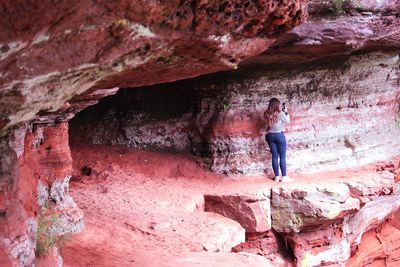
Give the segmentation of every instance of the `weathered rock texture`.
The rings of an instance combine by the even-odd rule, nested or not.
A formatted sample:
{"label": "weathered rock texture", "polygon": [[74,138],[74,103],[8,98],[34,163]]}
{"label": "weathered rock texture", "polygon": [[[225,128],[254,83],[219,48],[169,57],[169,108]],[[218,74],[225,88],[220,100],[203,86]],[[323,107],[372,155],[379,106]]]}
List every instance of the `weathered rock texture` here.
{"label": "weathered rock texture", "polygon": [[[257,231],[246,228],[247,234],[246,242],[232,249],[236,252],[245,251],[261,255],[271,260],[275,259],[275,266],[285,266],[291,262],[298,266],[364,266],[368,263],[381,261],[389,266],[394,266],[399,263],[398,253],[399,247],[395,239],[398,234],[397,218],[399,213],[400,203],[400,197],[395,189],[398,185],[394,179],[394,174],[385,171],[377,173],[365,172],[362,176],[354,177],[344,175],[343,181],[327,182],[316,181],[314,186],[295,183],[288,185],[272,186],[270,199],[271,203],[270,207],[265,206],[263,214],[271,214],[272,230],[266,232],[261,229]],[[211,206],[209,209],[232,218],[230,212],[235,205],[239,207],[245,196],[237,198],[235,202],[221,194],[219,202],[215,202],[216,196],[210,199],[206,197],[206,207]],[[247,221],[247,213],[242,213],[241,217],[234,219],[240,222]],[[361,242],[369,240],[376,240],[372,248]],[[350,188],[359,188],[357,192]]]}
{"label": "weathered rock texture", "polygon": [[358,249],[351,258],[347,266],[364,266],[369,265],[394,266],[398,265],[400,260],[399,241],[400,228],[399,219],[400,213],[396,213],[376,229],[373,229],[365,233],[362,237]]}
{"label": "weathered rock texture", "polygon": [[[37,124],[32,128],[21,127],[6,139],[2,140],[1,146],[0,199],[1,224],[0,231],[0,246],[2,253],[0,259],[1,265],[26,266],[31,266],[35,264],[35,251],[40,244],[37,238],[37,231],[46,231],[53,236],[59,236],[79,231],[83,226],[83,214],[77,207],[68,193],[68,184],[72,171],[72,161],[68,141],[68,125],[65,123],[46,127]],[[56,224],[52,224],[53,229],[41,229],[40,221],[46,217],[51,207],[52,211],[51,216],[57,216]]]}
{"label": "weathered rock texture", "polygon": [[398,8],[400,4],[400,0],[383,0],[379,1],[363,0],[354,0],[332,1],[328,1],[310,0],[308,5],[309,13],[316,17],[323,17],[335,15],[352,15],[356,14],[360,12],[365,15],[369,15],[372,13],[377,13],[380,15],[395,15],[400,13]]}
{"label": "weathered rock texture", "polygon": [[[270,1],[115,1],[111,3],[100,3],[86,0],[25,2],[6,0],[0,6],[0,144],[0,265],[34,265],[39,216],[51,216],[52,212],[59,214],[60,224],[44,232],[61,235],[80,230],[83,224],[82,215],[68,194],[71,165],[66,122],[78,112],[123,88],[141,88],[131,94],[124,92],[81,114],[73,123],[72,135],[83,134],[76,141],[89,140],[94,143],[104,143],[192,152],[209,159],[211,171],[229,174],[251,174],[270,173],[269,154],[265,143],[262,116],[270,98],[274,96],[288,103],[293,123],[287,128],[289,171],[314,172],[331,169],[355,167],[388,159],[400,153],[400,93],[399,60],[400,38],[399,0],[373,1],[310,1],[311,20],[293,29],[307,17],[306,0]],[[390,178],[376,183],[341,183],[334,186],[274,188],[271,194],[271,205],[267,205],[268,198],[247,198],[240,194],[212,195],[207,200],[208,208],[238,221],[249,232],[266,232],[271,226],[289,242],[298,263],[307,266],[344,264],[350,260],[354,266],[382,258],[374,255],[365,260],[362,239],[368,240],[381,221],[390,219],[399,207],[398,189]],[[397,246],[390,247],[391,239],[379,235],[388,263],[396,264]],[[166,85],[159,88],[145,86],[178,80],[240,67],[239,70]],[[271,214],[271,223],[259,219]],[[392,219],[384,226],[390,228],[397,220]],[[248,217],[241,217],[241,210],[249,211]],[[210,250],[226,250],[223,244]],[[171,94],[160,94],[161,89],[169,89]],[[57,250],[52,250],[53,258],[58,260]],[[264,52],[260,57],[250,58]]]}
{"label": "weathered rock texture", "polygon": [[270,195],[268,191],[267,192],[260,190],[259,192],[255,192],[252,194],[247,194],[243,193],[243,195],[237,194],[233,194],[205,195],[205,210],[211,212],[217,213],[239,222],[246,231],[251,233],[258,232],[265,232],[271,229],[270,199]]}
{"label": "weathered rock texture", "polygon": [[[268,104],[269,99],[274,96],[287,103],[292,116],[292,123],[287,127],[288,153],[288,166],[290,171],[299,171],[316,172],[322,170],[355,167],[387,159],[399,154],[400,139],[399,114],[400,88],[398,84],[399,76],[399,58],[397,53],[369,53],[371,54],[353,56],[344,60],[331,60],[327,63],[300,65],[278,69],[264,68],[251,69],[231,74],[214,75],[204,78],[164,85],[158,88],[151,87],[124,91],[117,95],[82,113],[72,124],[72,136],[78,136],[97,144],[118,144],[136,147],[149,147],[165,149],[191,151],[209,158],[211,169],[216,172],[223,173],[259,174],[266,170],[270,172],[268,148],[264,139],[265,130],[262,115]],[[172,94],[167,95],[168,89]]]}
{"label": "weathered rock texture", "polygon": [[297,233],[306,228],[311,226],[315,226],[328,223],[336,220],[360,208],[359,200],[351,197],[350,192],[347,186],[343,184],[328,184],[321,187],[317,185],[312,185],[304,187],[300,185],[294,185],[283,188],[272,189],[272,212],[273,228],[279,232],[293,232]]}
{"label": "weathered rock texture", "polygon": [[[47,206],[48,201],[55,202],[51,206],[52,212],[57,212],[64,228],[48,230],[62,234],[75,231],[82,227],[82,215],[68,194],[71,159],[69,152],[67,127],[65,122],[86,107],[97,103],[98,99],[116,93],[120,87],[136,87],[181,79],[233,68],[248,57],[256,55],[266,50],[276,37],[296,26],[307,17],[306,0],[274,1],[133,1],[121,0],[107,3],[88,1],[43,1],[39,2],[7,1],[0,4],[0,99],[1,173],[0,215],[2,222],[0,230],[2,251],[0,255],[2,264],[33,265],[38,217],[37,213],[48,215],[42,209]],[[33,128],[31,123],[47,125]]]}
{"label": "weathered rock texture", "polygon": [[[86,134],[93,143],[121,144],[136,147],[152,147],[176,150],[189,150],[210,158],[212,171],[223,173],[258,174],[269,168],[268,159],[269,155],[264,139],[264,127],[261,116],[270,98],[274,96],[289,104],[293,119],[287,134],[289,146],[289,170],[294,171],[306,170],[312,172],[327,169],[355,167],[389,158],[399,154],[399,115],[400,111],[399,62],[399,18],[396,11],[399,6],[397,1],[389,1],[375,5],[367,1],[362,1],[356,5],[343,4],[342,11],[352,16],[331,17],[337,7],[331,4],[325,7],[323,3],[312,2],[312,18],[281,37],[262,55],[245,61],[243,71],[214,75],[189,81],[166,85],[159,88],[142,88],[143,92],[122,93],[113,100],[106,101],[83,117],[90,118],[100,117],[100,120],[84,121],[97,130]],[[156,103],[163,103],[162,108],[156,110],[151,103],[155,91],[164,89],[176,92],[173,96],[156,98]],[[185,106],[180,105],[182,96],[185,100]],[[152,92],[146,96],[146,91]],[[142,106],[142,101],[148,104]]]}
{"label": "weathered rock texture", "polygon": [[83,108],[96,103],[97,99],[105,95],[115,93],[114,87],[135,87],[181,79],[232,68],[245,59],[263,52],[276,37],[302,22],[307,17],[305,0],[293,0],[281,2],[271,1],[215,1],[211,2],[197,1],[171,1],[167,2],[153,1],[129,1],[121,0],[108,3],[75,1],[43,1],[36,3],[27,3],[23,1],[5,1],[0,8],[0,27],[3,29],[0,34],[0,97],[1,101],[0,118],[0,125],[3,132],[11,126],[34,119],[44,121],[58,119],[68,119]]}
{"label": "weathered rock texture", "polygon": [[[243,64],[242,71],[231,72],[163,86],[159,88],[142,88],[143,92],[122,93],[113,100],[106,101],[83,117],[89,118],[100,117],[100,124],[97,119],[88,124],[97,130],[86,133],[92,143],[121,144],[136,147],[152,147],[176,150],[189,150],[209,158],[211,169],[218,173],[249,174],[261,174],[266,168],[270,174],[268,159],[269,155],[264,139],[264,126],[261,117],[271,97],[278,97],[289,105],[293,120],[288,129],[287,137],[289,145],[289,168],[292,172],[305,170],[314,172],[325,169],[354,167],[390,158],[399,153],[399,118],[400,109],[399,62],[400,36],[398,11],[400,6],[398,1],[382,1],[378,3],[369,1],[311,1],[309,6],[311,14],[309,21],[296,27],[288,33],[281,36],[262,55],[248,59]],[[157,103],[163,103],[162,108],[155,110],[151,95],[162,88],[174,91],[174,96],[156,98]],[[184,106],[180,105],[182,96],[186,101]],[[142,106],[142,101],[148,104]]]}
{"label": "weathered rock texture", "polygon": [[266,52],[259,56],[248,60],[245,64],[261,63],[264,64],[283,64],[305,62],[324,59],[334,59],[337,57],[343,58],[356,52],[366,52],[374,50],[395,51],[399,51],[399,43],[398,43],[400,32],[398,28],[400,21],[400,17],[391,15],[385,16],[373,15],[363,16],[358,14],[350,17],[341,17],[333,19],[311,20],[302,24],[277,40]]}
{"label": "weathered rock texture", "polygon": [[247,234],[246,237],[246,241],[237,246],[232,248],[232,252],[242,252],[244,251],[253,254],[260,255],[270,260],[273,266],[293,266],[294,260],[293,255],[288,254],[288,248],[280,236],[276,232],[272,231],[266,231],[268,232]]}

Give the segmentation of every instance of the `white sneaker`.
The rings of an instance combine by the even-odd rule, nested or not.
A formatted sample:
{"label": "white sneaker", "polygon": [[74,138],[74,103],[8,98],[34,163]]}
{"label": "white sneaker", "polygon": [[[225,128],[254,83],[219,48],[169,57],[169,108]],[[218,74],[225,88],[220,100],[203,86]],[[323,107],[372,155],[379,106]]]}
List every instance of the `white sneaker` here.
{"label": "white sneaker", "polygon": [[275,176],[274,180],[275,182],[279,182],[280,181],[280,177],[279,176]]}
{"label": "white sneaker", "polygon": [[282,182],[292,182],[295,180],[293,179],[288,176],[283,176],[282,178]]}

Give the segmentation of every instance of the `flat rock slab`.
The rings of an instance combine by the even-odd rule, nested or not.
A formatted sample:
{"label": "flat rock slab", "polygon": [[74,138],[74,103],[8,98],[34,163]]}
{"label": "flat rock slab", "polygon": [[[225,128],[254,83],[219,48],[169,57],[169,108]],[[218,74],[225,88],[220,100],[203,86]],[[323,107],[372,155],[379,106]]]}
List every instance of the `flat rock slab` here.
{"label": "flat rock slab", "polygon": [[170,214],[151,213],[143,214],[137,214],[134,219],[131,215],[129,220],[124,220],[124,226],[127,229],[145,236],[154,237],[158,241],[165,240],[158,244],[162,246],[166,239],[176,245],[175,251],[186,250],[199,252],[203,251],[214,252],[230,252],[233,247],[245,241],[245,230],[240,224],[230,219],[214,213],[204,212],[180,212],[176,210],[170,210]]}
{"label": "flat rock slab", "polygon": [[347,173],[345,177],[328,177],[326,182],[319,181],[315,184],[311,184],[307,181],[300,181],[292,183],[273,183],[258,179],[226,181],[223,186],[216,187],[211,193],[205,194],[205,210],[216,213],[232,219],[240,223],[248,233],[264,232],[273,228],[279,232],[298,232],[308,226],[316,226],[329,223],[359,210],[361,206],[383,195],[392,194],[395,185],[394,176],[388,172],[381,172],[369,171],[360,176],[360,173]]}
{"label": "flat rock slab", "polygon": [[384,219],[389,217],[390,215],[399,210],[400,206],[400,195],[392,195],[388,196],[382,196],[366,204],[360,211],[353,215],[345,218],[343,228],[344,235],[349,241],[352,246],[359,245],[363,234],[369,230],[374,228],[378,226]]}
{"label": "flat rock slab", "polygon": [[394,189],[395,185],[394,174],[387,171],[382,172],[375,172],[365,173],[363,179],[358,178],[360,177],[346,179],[343,183],[345,183],[349,188],[351,196],[360,200],[362,204],[367,203],[383,195],[387,195],[391,194]]}
{"label": "flat rock slab", "polygon": [[298,233],[305,227],[310,226],[315,226],[330,222],[345,216],[349,213],[360,209],[360,202],[358,199],[351,197],[349,189],[344,183],[329,183],[327,184],[311,185],[293,184],[289,184],[284,187],[276,187],[272,189],[271,204],[272,228],[278,232],[282,232],[289,233],[293,232]]}
{"label": "flat rock slab", "polygon": [[264,232],[271,229],[271,221],[270,196],[270,188],[266,187],[260,189],[259,187],[244,193],[235,193],[231,192],[217,193],[210,195],[205,195],[205,210],[211,212],[217,213],[234,220],[240,223],[243,228],[248,232]]}

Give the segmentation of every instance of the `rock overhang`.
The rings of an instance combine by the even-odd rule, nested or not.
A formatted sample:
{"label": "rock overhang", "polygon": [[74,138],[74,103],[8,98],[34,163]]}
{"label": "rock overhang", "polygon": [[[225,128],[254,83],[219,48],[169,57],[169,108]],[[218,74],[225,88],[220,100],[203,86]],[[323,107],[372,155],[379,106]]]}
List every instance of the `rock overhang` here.
{"label": "rock overhang", "polygon": [[[258,53],[272,45],[271,53],[265,58],[266,53],[259,59],[262,64],[276,63],[278,56],[289,62],[309,62],[328,51],[328,58],[366,52],[373,50],[398,51],[397,32],[395,26],[398,20],[394,12],[382,19],[374,14],[366,14],[352,18],[355,26],[350,25],[345,18],[338,20],[344,23],[339,29],[356,39],[346,40],[338,37],[340,32],[334,30],[336,24],[332,21],[325,25],[305,24],[304,28],[299,27],[289,34],[288,43],[282,42],[272,43],[271,39],[278,36],[266,34],[264,39],[254,36],[260,32],[259,24],[248,27],[245,33],[237,31],[231,35],[229,28],[239,26],[232,21],[223,26],[225,17],[217,15],[218,29],[205,27],[209,18],[203,17],[195,23],[189,19],[181,19],[179,16],[191,17],[188,6],[177,7],[175,2],[165,4],[181,13],[170,22],[155,19],[169,14],[161,12],[152,4],[149,12],[156,15],[150,23],[141,23],[129,17],[124,17],[122,8],[117,10],[117,15],[107,17],[104,21],[96,17],[83,22],[77,17],[72,15],[73,28],[69,29],[63,20],[53,28],[57,32],[33,31],[33,36],[26,32],[23,40],[8,40],[5,45],[0,46],[1,52],[0,68],[11,70],[21,67],[22,78],[8,82],[4,74],[0,74],[0,81],[6,81],[6,86],[0,89],[1,103],[0,126],[6,133],[14,125],[32,120],[37,123],[51,124],[55,122],[66,121],[87,106],[95,104],[102,97],[113,94],[121,87],[132,87],[192,77],[221,70],[235,68],[240,61]],[[56,42],[66,42],[64,49],[74,51],[74,45],[82,39],[89,42],[93,36],[95,40],[105,41],[106,45],[78,59],[74,52],[60,57],[73,67],[64,69],[57,61],[63,52],[56,48],[48,55],[55,58],[55,63],[46,65],[46,60],[41,60],[41,53],[56,46]],[[378,195],[392,192],[390,182],[383,182],[376,190],[370,188],[377,186],[372,184],[355,185],[350,188],[351,199],[359,199],[364,204],[376,200]],[[356,206],[354,201],[344,213],[329,213],[328,208],[317,210],[326,223],[332,222],[328,219],[340,220],[344,214]],[[326,193],[314,192],[305,198],[310,202],[320,203],[321,194],[331,202],[335,199],[329,189]],[[186,27],[198,29],[187,39],[186,32],[182,34],[173,34],[173,40],[167,35],[176,30],[185,31]],[[241,196],[246,204],[266,201],[270,198],[255,196],[249,198]],[[41,29],[43,22],[27,27],[27,20],[23,19],[21,25],[31,29]],[[107,9],[112,11],[120,3],[129,8],[129,3],[122,1],[108,5]],[[21,63],[17,57],[28,56],[30,52],[34,60]],[[194,70],[181,69],[177,75],[176,65],[190,65]],[[166,28],[157,30],[151,25],[161,21]],[[222,12],[231,12],[232,5],[227,4]],[[215,11],[216,7],[203,6],[202,15],[210,8]],[[365,6],[364,10],[385,9],[377,6],[370,7]],[[277,21],[278,30],[289,28]],[[304,38],[306,30],[312,31],[311,38]],[[128,39],[128,44],[120,44],[117,39]],[[243,149],[244,140],[238,140],[238,147]],[[310,260],[317,264],[323,255]],[[42,69],[35,73],[35,64],[40,65]],[[78,2],[69,3],[60,2],[74,7]],[[251,165],[248,169],[239,167],[241,171],[253,170]],[[339,194],[337,202],[343,204],[343,199]],[[243,33],[245,40],[236,40]],[[286,48],[294,42],[295,49]],[[56,73],[46,72],[55,67]],[[237,200],[229,195],[223,198]],[[265,224],[262,228],[254,228],[264,230],[268,228]],[[268,211],[264,204],[262,211]],[[361,1],[364,6],[369,1]],[[369,29],[362,32],[363,26]],[[234,11],[230,16],[237,16]],[[300,58],[292,59],[300,54]],[[250,132],[249,138],[255,134]],[[91,5],[84,1],[84,5]],[[296,35],[292,40],[292,33]],[[107,43],[110,38],[112,44]]]}
{"label": "rock overhang", "polygon": [[[141,1],[133,3],[122,0],[112,3],[93,3],[89,1],[63,1],[55,3],[45,2],[38,3],[28,8],[22,3],[5,3],[0,23],[5,30],[1,33],[0,68],[2,72],[0,78],[1,114],[1,125],[3,129],[21,123],[38,119],[43,121],[60,120],[68,120],[77,112],[94,103],[100,98],[113,93],[113,90],[100,94],[107,88],[136,87],[182,79],[222,70],[231,69],[246,58],[259,54],[266,49],[274,38],[305,20],[307,16],[306,0],[294,0],[278,3],[274,1],[233,1],[199,2],[175,1],[164,3]],[[18,22],[10,17],[19,17]],[[46,16],[41,15],[46,9]]]}

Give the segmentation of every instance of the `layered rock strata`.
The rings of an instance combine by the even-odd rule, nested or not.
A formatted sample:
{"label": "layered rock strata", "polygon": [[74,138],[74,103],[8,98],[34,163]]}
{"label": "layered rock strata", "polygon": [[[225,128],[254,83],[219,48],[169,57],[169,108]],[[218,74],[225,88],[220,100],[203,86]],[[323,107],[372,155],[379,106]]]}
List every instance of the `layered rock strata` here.
{"label": "layered rock strata", "polygon": [[[89,1],[47,1],[27,3],[22,1],[4,1],[0,8],[0,105],[1,167],[1,218],[4,222],[1,229],[1,264],[33,265],[39,213],[46,217],[49,213],[42,209],[57,213],[64,228],[48,230],[59,235],[78,230],[82,227],[82,215],[68,194],[69,171],[70,160],[66,122],[77,113],[88,106],[96,104],[100,98],[116,93],[120,87],[136,87],[181,79],[233,68],[242,61],[265,50],[276,37],[297,25],[307,17],[305,0],[294,0],[282,2],[268,1],[228,1],[224,2],[180,1],[165,2],[155,1],[137,1],[133,2],[121,0],[111,3],[104,3]],[[12,223],[20,224],[24,226],[15,230]]]}
{"label": "layered rock strata", "polygon": [[[232,197],[233,192],[219,193],[205,197],[205,202],[206,209],[234,219],[242,224],[246,231],[246,242],[234,248],[234,252],[245,251],[262,255],[271,260],[278,266],[285,266],[290,260],[290,251],[292,251],[293,263],[297,266],[349,266],[362,266],[356,264],[371,262],[381,259],[388,264],[398,264],[398,245],[390,235],[389,230],[396,234],[400,231],[396,222],[400,206],[400,197],[395,189],[396,185],[393,173],[383,172],[378,173],[366,172],[358,177],[347,176],[336,181],[327,182],[315,181],[315,186],[303,186],[302,182],[285,185],[269,187],[272,193],[269,200],[271,205],[264,205],[262,200],[253,199],[252,206],[265,207],[254,212],[241,212],[247,209],[242,203],[254,195],[249,190],[248,195]],[[377,235],[382,249],[374,254],[362,244],[362,240],[369,240],[374,230]],[[256,218],[260,224],[271,219],[272,225],[271,229],[248,227],[249,218]],[[360,191],[354,192],[350,188],[358,187]],[[261,190],[255,185],[253,191]],[[385,227],[386,234],[380,234]],[[365,181],[373,181],[374,185]],[[261,189],[266,191],[268,186]]]}
{"label": "layered rock strata", "polygon": [[307,17],[305,0],[292,0],[283,2],[269,1],[228,1],[224,2],[180,1],[161,2],[157,1],[129,1],[122,0],[111,3],[104,3],[88,1],[43,1],[39,3],[26,3],[22,1],[5,1],[0,10],[0,26],[3,30],[0,34],[0,97],[1,101],[0,122],[2,132],[19,123],[35,119],[44,120],[49,118],[66,119],[86,107],[95,104],[97,99],[110,88],[119,87],[135,87],[181,79],[233,68],[245,59],[263,52],[276,37],[302,22]]}
{"label": "layered rock strata", "polygon": [[[0,265],[34,265],[39,217],[58,213],[61,225],[43,232],[60,235],[79,230],[82,226],[82,215],[68,194],[70,159],[66,126],[64,122],[86,107],[97,103],[100,98],[114,94],[122,87],[137,87],[182,79],[222,70],[243,68],[239,63],[246,60],[243,70],[180,83],[196,92],[192,105],[171,115],[154,117],[151,112],[125,109],[116,114],[115,107],[102,113],[93,113],[103,121],[95,124],[99,132],[87,131],[90,140],[141,147],[147,146],[175,150],[188,150],[209,158],[212,171],[229,174],[259,174],[268,168],[268,153],[264,139],[264,127],[261,116],[270,97],[276,96],[289,104],[293,122],[288,129],[289,155],[289,170],[315,172],[322,170],[355,167],[399,155],[399,25],[398,0],[377,1],[310,1],[311,20],[278,39],[277,37],[306,18],[306,1],[192,2],[121,1],[101,3],[89,1],[44,1],[29,4],[19,1],[5,1],[0,8],[0,70],[0,156],[0,221]],[[271,204],[286,209],[284,218],[290,222],[288,227],[279,223],[279,214],[272,212],[272,227],[285,234],[298,261],[308,266],[343,263],[355,252],[354,264],[364,264],[360,241],[377,228],[376,222],[388,219],[398,207],[397,195],[383,196],[400,190],[391,188],[389,180],[377,184],[349,183],[337,185],[344,190],[337,194],[328,187],[272,190]],[[214,210],[236,219],[251,231],[265,231],[270,224],[258,221],[267,213],[266,197],[241,199],[237,204],[237,193],[209,197],[213,202]],[[244,220],[237,217],[243,207],[252,213]],[[301,215],[292,216],[290,209],[302,210],[311,209]],[[392,218],[384,227],[395,228],[396,220]],[[307,226],[318,228],[321,234],[317,237]],[[266,53],[256,59],[247,59],[267,49]],[[388,240],[382,248],[395,251]],[[386,211],[374,212],[379,205],[386,206]],[[47,124],[32,127],[31,122]],[[58,260],[57,250],[52,255]],[[331,207],[340,208],[331,213]],[[389,261],[395,263],[395,255]]]}
{"label": "layered rock strata", "polygon": [[362,236],[360,244],[357,250],[348,262],[348,266],[363,266],[370,265],[397,266],[400,259],[399,242],[400,229],[399,218],[400,214],[396,213],[385,221],[378,227],[367,232]]}
{"label": "layered rock strata", "polygon": [[[262,116],[271,97],[277,97],[288,104],[293,121],[287,128],[288,154],[288,167],[291,172],[303,171],[314,172],[323,170],[355,167],[387,159],[399,154],[399,117],[400,89],[398,85],[399,75],[399,58],[397,53],[372,53],[364,55],[353,56],[345,60],[331,61],[327,63],[294,66],[273,70],[269,68],[254,68],[242,72],[221,74],[162,86],[158,88],[143,88],[133,92],[125,91],[82,113],[72,124],[71,135],[85,137],[81,139],[98,144],[117,144],[135,147],[149,147],[168,150],[191,151],[210,159],[210,167],[215,172],[231,174],[259,174],[266,170],[271,173],[268,148],[264,139],[265,125]],[[179,105],[184,98],[185,105]],[[166,95],[168,89],[172,94]]]}
{"label": "layered rock strata", "polygon": [[260,255],[267,259],[271,262],[273,266],[289,266],[294,265],[294,258],[284,241],[276,232],[272,231],[269,231],[261,233],[246,233],[246,241],[237,246],[232,248],[232,252],[239,253],[244,251],[251,254]]}
{"label": "layered rock strata", "polygon": [[[191,90],[190,106],[167,119],[155,115],[161,110],[127,108],[121,118],[124,109],[112,107],[116,103],[127,103],[124,99],[128,94],[108,102],[110,112],[105,112],[106,104],[102,106],[101,122],[92,124],[97,129],[90,138],[95,143],[115,143],[138,147],[155,147],[172,150],[188,150],[210,158],[210,168],[216,172],[230,174],[260,174],[266,169],[271,173],[267,163],[269,155],[264,139],[264,129],[262,113],[266,108],[271,97],[277,97],[289,104],[293,119],[287,134],[289,146],[289,168],[293,171],[305,170],[314,172],[329,169],[354,167],[390,158],[400,153],[398,140],[400,115],[399,58],[399,1],[374,2],[368,1],[311,1],[309,7],[311,16],[309,21],[298,26],[286,34],[281,36],[261,55],[245,61],[240,67],[242,71],[220,74],[185,82],[162,86],[179,92]],[[177,96],[175,105],[169,98],[168,105],[177,106],[181,102]],[[107,129],[111,121],[114,128]],[[119,111],[118,118],[113,114]]]}
{"label": "layered rock strata", "polygon": [[205,211],[217,213],[239,222],[246,231],[251,233],[258,232],[265,232],[271,229],[270,198],[270,193],[266,190],[260,190],[259,192],[255,192],[252,194],[241,193],[229,195],[230,194],[222,195],[205,195]]}
{"label": "layered rock strata", "polygon": [[[65,123],[49,126],[36,125],[32,128],[21,127],[6,139],[3,139],[1,146],[1,181],[0,208],[1,212],[0,245],[2,252],[0,262],[2,266],[34,266],[36,259],[35,254],[42,245],[44,250],[52,249],[47,242],[49,238],[53,238],[80,231],[83,226],[83,214],[78,208],[68,193],[69,180],[72,172],[72,161],[68,141],[68,125]],[[45,225],[40,223],[47,220],[53,223]],[[38,232],[42,232],[42,236],[37,236]]]}

